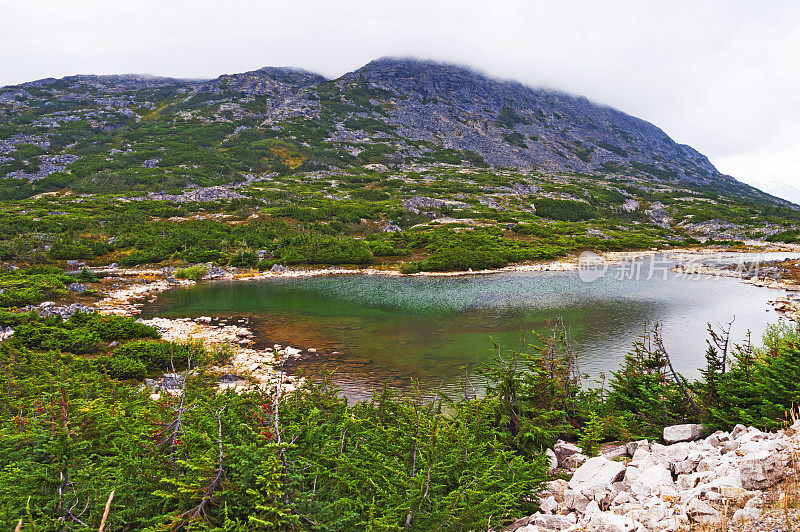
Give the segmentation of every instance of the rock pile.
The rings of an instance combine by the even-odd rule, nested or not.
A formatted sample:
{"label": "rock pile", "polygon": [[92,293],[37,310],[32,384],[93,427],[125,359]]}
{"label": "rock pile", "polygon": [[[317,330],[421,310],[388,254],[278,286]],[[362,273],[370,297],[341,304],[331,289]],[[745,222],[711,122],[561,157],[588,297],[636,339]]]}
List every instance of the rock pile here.
{"label": "rock pile", "polygon": [[290,392],[300,385],[302,380],[282,372],[276,368],[284,360],[300,356],[302,351],[294,347],[277,345],[260,351],[246,346],[252,343],[252,332],[244,326],[225,324],[213,324],[210,316],[202,316],[193,320],[188,318],[171,319],[158,317],[142,321],[143,323],[156,327],[164,340],[180,342],[197,341],[208,347],[226,345],[231,349],[230,361],[224,366],[214,367],[210,370],[219,376],[218,383],[221,390],[230,389],[239,392],[255,387],[268,390],[280,384],[282,392]]}
{"label": "rock pile", "polygon": [[574,531],[591,530],[595,532],[662,531],[690,530],[700,526],[715,526],[724,519],[741,523],[760,517],[765,499],[764,491],[786,477],[795,452],[800,446],[800,420],[787,431],[765,433],[755,428],[738,425],[729,433],[718,431],[702,439],[702,425],[681,425],[664,428],[664,440],[668,445],[644,440],[617,447],[598,457],[587,458],[572,444],[559,442],[548,455],[553,465],[565,468],[576,468],[570,480],[552,480],[540,498],[540,512],[515,522],[508,530],[515,532]]}

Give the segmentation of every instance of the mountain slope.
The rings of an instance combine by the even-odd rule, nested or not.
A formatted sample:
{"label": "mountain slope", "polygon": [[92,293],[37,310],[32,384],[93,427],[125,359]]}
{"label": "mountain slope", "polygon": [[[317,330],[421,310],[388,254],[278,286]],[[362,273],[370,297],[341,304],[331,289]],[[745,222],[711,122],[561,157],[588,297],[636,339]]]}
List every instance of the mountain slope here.
{"label": "mountain slope", "polygon": [[380,59],[342,77],[342,84],[353,84],[365,81],[396,96],[396,107],[388,108],[388,122],[399,126],[399,132],[405,136],[443,142],[442,146],[476,151],[492,166],[533,168],[546,171],[600,171],[613,173],[625,167],[660,177],[706,182],[719,174],[706,157],[689,147],[675,143],[661,130],[649,123],[608,107],[593,104],[587,99],[545,89],[533,89],[518,83],[490,79],[465,68],[426,61]]}
{"label": "mountain slope", "polygon": [[74,75],[59,80],[47,79],[0,89],[0,176],[5,178],[6,195],[15,195],[14,186],[31,192],[70,187],[86,191],[148,190],[233,183],[275,171],[284,173],[355,167],[378,162],[395,168],[449,164],[477,167],[514,168],[546,174],[579,173],[693,186],[788,205],[720,173],[696,149],[676,143],[654,125],[611,108],[556,91],[531,88],[516,82],[492,79],[463,67],[419,60],[382,58],[333,81],[303,70],[267,67],[247,73],[224,75],[212,80],[187,80],[139,75],[101,76]]}

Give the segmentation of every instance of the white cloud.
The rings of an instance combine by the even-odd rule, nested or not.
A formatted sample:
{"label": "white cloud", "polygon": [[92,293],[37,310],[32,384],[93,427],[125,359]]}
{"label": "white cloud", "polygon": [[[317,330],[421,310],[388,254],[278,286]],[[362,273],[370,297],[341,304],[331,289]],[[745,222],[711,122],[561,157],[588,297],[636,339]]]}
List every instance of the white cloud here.
{"label": "white cloud", "polygon": [[334,77],[383,55],[411,55],[469,64],[492,75],[563,89],[611,105],[657,124],[679,142],[688,143],[709,156],[724,171],[744,180],[785,182],[800,186],[800,165],[794,154],[800,145],[798,88],[800,84],[800,25],[800,3],[792,1],[750,2],[737,1],[533,2],[529,0],[461,1],[413,0],[262,1],[92,0],[0,0],[0,47],[5,53],[0,68],[0,85],[76,73],[144,72],[180,77],[209,77],[271,65],[304,67]]}

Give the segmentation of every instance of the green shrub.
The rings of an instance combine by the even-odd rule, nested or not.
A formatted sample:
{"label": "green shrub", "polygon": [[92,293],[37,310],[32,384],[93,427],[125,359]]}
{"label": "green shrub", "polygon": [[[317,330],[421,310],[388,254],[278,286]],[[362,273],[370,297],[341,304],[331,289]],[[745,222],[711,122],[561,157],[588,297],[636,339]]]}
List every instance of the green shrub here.
{"label": "green shrub", "polygon": [[143,337],[158,338],[160,335],[156,328],[136,321],[134,318],[128,316],[110,315],[104,315],[93,313],[76,313],[71,316],[67,323],[70,325],[82,326],[98,336],[101,339],[107,341],[120,341]]}
{"label": "green shrub", "polygon": [[571,200],[559,200],[548,198],[537,198],[534,202],[537,215],[546,218],[564,221],[578,221],[591,219],[598,216],[598,212],[596,208],[589,203]]}
{"label": "green shrub", "polygon": [[114,378],[123,380],[128,379],[142,380],[146,376],[147,370],[146,365],[138,359],[125,356],[114,356],[100,362],[99,366],[107,371]]}
{"label": "green shrub", "polygon": [[193,280],[196,282],[200,282],[205,276],[208,272],[208,268],[204,265],[196,265],[186,268],[180,268],[176,270],[175,276],[180,279],[188,279]]}
{"label": "green shrub", "polygon": [[186,346],[169,342],[153,340],[140,340],[126,343],[116,348],[112,356],[133,359],[141,361],[148,370],[170,370],[174,364],[175,368],[186,368],[189,352]]}
{"label": "green shrub", "polygon": [[255,266],[258,261],[256,253],[252,251],[240,251],[230,259],[229,266],[240,267],[250,267]]}

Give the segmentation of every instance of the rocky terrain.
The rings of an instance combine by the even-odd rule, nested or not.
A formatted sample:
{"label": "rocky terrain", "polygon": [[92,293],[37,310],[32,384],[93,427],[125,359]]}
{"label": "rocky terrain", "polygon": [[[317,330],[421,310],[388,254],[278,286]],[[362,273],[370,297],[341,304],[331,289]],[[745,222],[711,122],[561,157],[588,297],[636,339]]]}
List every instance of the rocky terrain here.
{"label": "rocky terrain", "polygon": [[739,526],[741,530],[762,530],[768,518],[774,493],[770,491],[794,473],[800,442],[800,422],[795,422],[789,429],[766,434],[755,428],[738,425],[729,433],[718,431],[705,437],[702,425],[682,425],[665,427],[663,438],[665,444],[645,440],[609,448],[600,456],[587,459],[574,444],[559,442],[549,453],[553,470],[571,472],[571,479],[551,481],[540,502],[540,512],[519,520],[507,530],[516,532],[585,531],[603,532],[705,530]]}
{"label": "rocky terrain", "polygon": [[[66,181],[82,178],[84,163],[92,162],[90,173],[136,168],[185,176],[184,185],[200,182],[191,170],[203,163],[195,156],[175,153],[183,139],[181,125],[214,126],[219,132],[196,146],[218,149],[246,134],[247,143],[267,137],[283,143],[263,145],[271,150],[269,167],[294,169],[335,168],[371,163],[402,164],[453,164],[514,168],[551,174],[563,172],[631,176],[666,183],[684,183],[765,198],[771,197],[718,172],[706,157],[690,147],[676,143],[655,125],[586,99],[551,90],[490,78],[465,67],[420,60],[383,58],[334,80],[298,69],[268,67],[240,74],[227,74],[212,80],[186,80],[134,75],[49,78],[0,89],[0,175],[15,179],[38,180],[53,174],[73,176]],[[245,172],[264,170],[263,165],[238,163],[221,170],[226,182],[240,181]],[[165,138],[146,126],[153,120],[170,125],[173,132]],[[118,136],[110,143],[104,134],[132,129],[146,134]],[[234,153],[219,152],[205,163],[215,165]],[[105,154],[105,163],[95,155]]]}

